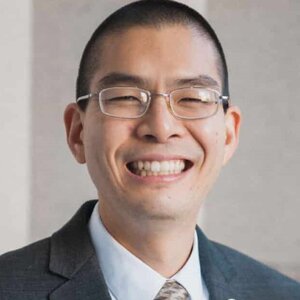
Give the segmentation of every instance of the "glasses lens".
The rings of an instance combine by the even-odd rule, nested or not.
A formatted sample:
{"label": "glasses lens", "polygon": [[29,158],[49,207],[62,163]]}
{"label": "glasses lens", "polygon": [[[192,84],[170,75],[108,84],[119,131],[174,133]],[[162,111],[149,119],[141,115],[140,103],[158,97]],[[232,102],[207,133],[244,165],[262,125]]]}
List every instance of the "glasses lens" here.
{"label": "glasses lens", "polygon": [[171,92],[171,103],[173,111],[178,117],[194,119],[192,118],[205,118],[214,115],[217,111],[219,103],[219,95],[217,91],[206,89],[192,87],[194,88],[181,89]]}
{"label": "glasses lens", "polygon": [[127,118],[136,118],[141,116],[146,111],[148,104],[148,96],[146,92],[137,88],[123,87],[116,87],[112,88],[103,89],[99,95],[100,107],[103,113],[111,116]]}

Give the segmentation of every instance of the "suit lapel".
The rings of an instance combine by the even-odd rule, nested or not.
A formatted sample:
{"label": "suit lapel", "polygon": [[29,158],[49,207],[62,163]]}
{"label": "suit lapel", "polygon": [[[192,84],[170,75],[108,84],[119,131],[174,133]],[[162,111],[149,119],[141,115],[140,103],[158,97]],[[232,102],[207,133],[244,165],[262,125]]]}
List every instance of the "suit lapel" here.
{"label": "suit lapel", "polygon": [[56,300],[60,299],[69,300],[77,300],[81,299],[88,300],[111,300],[109,293],[93,247],[90,238],[88,230],[88,222],[96,201],[89,201],[83,205],[72,219],[60,230],[54,234],[51,238],[50,258],[49,267],[50,271],[66,279],[65,283],[55,290],[50,295],[50,300]]}
{"label": "suit lapel", "polygon": [[[103,275],[100,269],[96,254],[91,242],[88,230],[88,222],[94,207],[97,201],[89,201],[82,206],[76,214],[62,229],[55,233],[51,238],[49,270],[54,273],[66,279],[66,281],[51,293],[49,299],[52,300],[58,300],[62,299],[67,300],[111,300]],[[201,266],[201,273],[209,293],[209,300],[215,300],[242,299],[235,288],[232,287],[231,283],[232,279],[236,276],[236,272],[229,261],[217,247],[205,237],[198,226],[197,231],[199,246],[199,254]]]}
{"label": "suit lapel", "polygon": [[102,275],[97,267],[98,262],[96,257],[94,254],[74,275],[61,286],[52,293],[49,298],[51,300],[62,300],[60,299],[69,300],[111,300],[111,299]]}
{"label": "suit lapel", "polygon": [[200,259],[201,269],[202,276],[208,290],[210,300],[224,300],[233,299],[237,300],[242,299],[237,290],[231,284],[233,278],[236,277],[236,273],[232,265],[228,260],[222,253],[213,243],[208,240],[199,227],[196,228],[197,232],[199,245],[199,255]]}

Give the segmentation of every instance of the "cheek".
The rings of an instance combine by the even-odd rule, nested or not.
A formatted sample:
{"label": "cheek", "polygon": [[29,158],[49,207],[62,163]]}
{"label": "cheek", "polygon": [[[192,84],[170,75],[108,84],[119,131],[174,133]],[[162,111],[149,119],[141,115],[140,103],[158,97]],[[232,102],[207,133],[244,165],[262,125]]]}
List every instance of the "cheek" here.
{"label": "cheek", "polygon": [[124,120],[102,117],[98,122],[94,122],[87,127],[86,145],[90,154],[97,158],[101,160],[105,160],[109,165],[113,164],[115,160],[122,148],[122,144],[126,142],[130,136],[132,131],[132,126]]}
{"label": "cheek", "polygon": [[196,125],[191,128],[190,133],[193,135],[194,139],[202,149],[203,155],[201,156],[201,160],[197,166],[198,170],[197,176],[196,178],[197,182],[201,182],[201,184],[195,184],[195,190],[193,191],[195,195],[201,195],[201,197],[205,198],[207,194],[211,189],[215,182],[219,174],[222,167],[223,159],[224,155],[225,133],[225,128],[222,122],[209,122],[212,121],[208,119],[200,121],[206,121],[200,123]]}
{"label": "cheek", "polygon": [[85,126],[84,139],[86,160],[88,169],[91,177],[99,192],[100,191],[104,191],[110,189],[111,185],[117,181],[120,181],[120,171],[122,168],[122,164],[123,144],[128,140],[130,129],[124,121],[116,119],[107,119],[99,120],[99,118],[94,118],[93,122],[90,122]]}
{"label": "cheek", "polygon": [[222,154],[223,154],[225,142],[225,129],[224,122],[218,120],[208,119],[206,120],[201,120],[190,127],[190,132],[196,142],[200,145],[204,152],[205,158],[203,159],[212,159],[216,158]]}

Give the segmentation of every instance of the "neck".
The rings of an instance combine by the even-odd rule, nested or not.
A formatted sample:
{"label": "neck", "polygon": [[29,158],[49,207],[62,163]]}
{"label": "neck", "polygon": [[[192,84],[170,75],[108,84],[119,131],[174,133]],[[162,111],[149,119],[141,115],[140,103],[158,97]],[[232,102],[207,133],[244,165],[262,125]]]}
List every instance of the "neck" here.
{"label": "neck", "polygon": [[103,205],[99,205],[99,212],[102,221],[108,232],[121,244],[129,251],[153,269],[163,276],[167,278],[171,277],[179,271],[184,266],[190,255],[192,249],[196,222],[175,220],[148,220],[134,219],[127,216],[120,215],[112,217],[111,213],[106,211]]}

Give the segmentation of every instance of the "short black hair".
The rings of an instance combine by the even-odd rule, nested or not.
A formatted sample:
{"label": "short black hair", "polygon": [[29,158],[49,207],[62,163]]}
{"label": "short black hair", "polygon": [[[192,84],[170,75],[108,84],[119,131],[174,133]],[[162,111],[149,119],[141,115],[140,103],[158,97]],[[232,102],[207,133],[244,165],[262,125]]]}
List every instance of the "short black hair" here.
{"label": "short black hair", "polygon": [[[229,92],[228,71],[225,56],[220,42],[216,34],[210,25],[203,16],[193,9],[184,4],[170,0],[141,0],[129,4],[117,10],[104,20],[98,27],[92,35],[83,52],[79,68],[76,86],[76,98],[90,93],[89,88],[91,80],[99,64],[99,51],[104,37],[117,32],[122,32],[136,26],[141,26],[159,28],[165,25],[185,25],[194,27],[210,40],[213,44],[216,50],[218,57],[218,67],[222,83],[222,94],[229,97]],[[83,111],[86,107],[87,101],[82,101],[78,103]],[[225,113],[228,107],[228,101],[223,106]]]}

